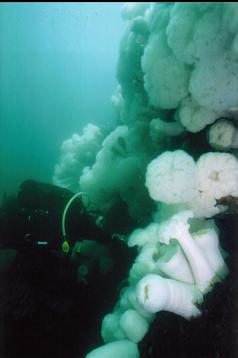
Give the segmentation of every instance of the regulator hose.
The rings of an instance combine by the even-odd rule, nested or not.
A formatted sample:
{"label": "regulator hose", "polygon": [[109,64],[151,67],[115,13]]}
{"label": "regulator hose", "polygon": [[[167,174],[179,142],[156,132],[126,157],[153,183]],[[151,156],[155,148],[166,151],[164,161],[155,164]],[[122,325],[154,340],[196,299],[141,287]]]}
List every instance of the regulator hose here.
{"label": "regulator hose", "polygon": [[[68,212],[69,208],[74,200],[79,197],[81,197],[85,195],[88,199],[88,194],[85,192],[78,192],[68,201],[64,209],[61,222],[61,227],[63,236],[62,251],[67,254],[70,250],[70,245],[68,239],[67,241],[66,226],[65,228],[66,219]],[[89,204],[86,206],[88,207]],[[88,202],[89,203],[89,199]]]}

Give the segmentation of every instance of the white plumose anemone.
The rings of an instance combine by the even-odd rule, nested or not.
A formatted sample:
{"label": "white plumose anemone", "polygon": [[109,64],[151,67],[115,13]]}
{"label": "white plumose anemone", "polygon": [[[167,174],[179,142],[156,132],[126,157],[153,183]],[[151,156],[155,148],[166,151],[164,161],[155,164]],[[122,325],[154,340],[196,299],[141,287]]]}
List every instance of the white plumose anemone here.
{"label": "white plumose anemone", "polygon": [[151,161],[147,168],[146,177],[146,185],[153,200],[160,201],[168,204],[185,203],[189,201],[192,201],[195,196],[196,190],[196,166],[192,157],[182,150],[177,150],[173,152],[167,151]]}
{"label": "white plumose anemone", "polygon": [[163,278],[158,275],[151,275],[146,276],[142,279],[139,282],[136,289],[138,301],[145,309],[152,313],[155,313],[164,310],[172,312],[180,315],[188,319],[200,315],[200,310],[196,307],[195,303],[201,303],[203,298],[201,293],[195,285],[191,285],[180,282],[175,280],[167,279]]}

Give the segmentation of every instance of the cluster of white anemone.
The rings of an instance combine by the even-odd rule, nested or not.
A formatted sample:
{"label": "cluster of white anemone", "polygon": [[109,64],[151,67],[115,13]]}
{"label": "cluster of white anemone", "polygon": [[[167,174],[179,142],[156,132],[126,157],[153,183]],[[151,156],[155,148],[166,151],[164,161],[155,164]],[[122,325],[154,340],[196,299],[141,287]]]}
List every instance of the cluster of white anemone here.
{"label": "cluster of white anemone", "polygon": [[229,196],[238,197],[238,161],[232,154],[228,153],[211,152],[201,155],[196,164],[192,156],[182,150],[166,151],[155,159],[151,161],[147,168],[146,177],[146,185],[153,200],[159,201],[168,205],[175,204],[179,204],[191,209],[196,217],[202,217],[209,218],[227,209],[223,206],[218,204],[219,199]]}
{"label": "cluster of white anemone", "polygon": [[149,39],[142,57],[142,66],[144,73],[145,86],[150,102],[154,107],[162,109],[176,109],[174,119],[180,122],[188,131],[195,132],[201,131],[206,126],[212,123],[229,109],[237,106],[238,74],[238,66],[237,62],[238,50],[237,22],[238,12],[236,4],[232,3],[222,3],[218,5],[210,2],[189,4],[183,3],[156,3],[145,13],[150,33]]}
{"label": "cluster of white anemone", "polygon": [[97,126],[92,124],[89,124],[84,127],[81,135],[74,133],[72,137],[66,140],[62,143],[61,150],[61,156],[59,162],[55,167],[53,179],[54,184],[75,191],[79,191],[79,179],[82,172],[85,167],[93,164],[97,153],[100,148],[101,144],[103,140],[103,136],[100,130]]}
{"label": "cluster of white anemone", "polygon": [[[154,221],[144,229],[137,229],[129,236],[128,246],[138,246],[138,255],[130,270],[128,279],[129,285],[121,291],[121,296],[115,307],[114,311],[103,318],[101,333],[105,344],[104,348],[106,353],[108,347],[112,347],[112,342],[132,342],[134,353],[125,357],[139,357],[136,344],[141,341],[149,329],[150,323],[155,319],[155,314],[161,311],[169,311],[188,319],[194,318],[202,314],[197,305],[203,302],[205,294],[210,291],[215,283],[223,280],[228,272],[219,244],[218,230],[213,220],[196,219],[191,210],[182,210],[171,216],[166,220],[159,223]],[[86,357],[98,357],[100,351],[96,349]]]}
{"label": "cluster of white anemone", "polygon": [[[113,312],[104,317],[101,332],[105,345],[89,353],[86,358],[139,358],[137,344],[144,336],[157,312],[167,310],[188,319],[202,314],[198,306],[215,283],[224,279],[228,271],[219,246],[219,232],[212,217],[227,209],[220,203],[225,196],[238,197],[238,169],[237,158],[230,152],[238,147],[237,123],[238,59],[238,6],[234,3],[168,3],[128,3],[123,6],[122,15],[127,27],[120,46],[117,74],[119,85],[112,99],[118,114],[118,126],[105,138],[97,134],[98,130],[91,128],[93,135],[85,137],[86,142],[75,136],[62,147],[63,156],[55,171],[55,183],[74,189],[87,191],[94,206],[105,213],[120,200],[127,204],[129,215],[138,221],[147,214],[151,217],[152,200],[159,206],[150,225],[143,229],[137,229],[129,236],[128,245],[138,247],[138,255],[129,273],[128,286],[123,289]],[[223,151],[202,154],[196,162],[190,154],[182,150],[168,151],[167,146],[185,135],[204,131],[213,150]]]}

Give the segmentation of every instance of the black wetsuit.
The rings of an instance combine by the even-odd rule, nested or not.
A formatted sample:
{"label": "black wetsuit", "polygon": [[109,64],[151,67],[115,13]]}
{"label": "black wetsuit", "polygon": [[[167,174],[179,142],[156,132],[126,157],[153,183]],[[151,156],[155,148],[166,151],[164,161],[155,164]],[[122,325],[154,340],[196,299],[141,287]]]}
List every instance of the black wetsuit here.
{"label": "black wetsuit", "polygon": [[[111,310],[116,301],[118,294],[117,288],[122,279],[126,277],[133,256],[124,243],[114,240],[93,223],[93,219],[82,210],[80,201],[76,201],[70,208],[66,223],[66,227],[72,246],[74,241],[81,239],[94,240],[104,243],[109,249],[114,262],[114,269],[104,276],[95,270],[90,277],[90,282],[84,283],[77,280],[75,264],[71,262],[69,255],[65,255],[61,250],[62,239],[61,226],[62,212],[73,193],[57,187],[32,181],[27,181],[21,186],[17,199],[9,200],[1,207],[0,218],[0,240],[1,248],[11,248],[17,250],[17,255],[14,261],[6,272],[0,274],[1,340],[0,357],[59,358],[84,357],[85,353],[95,345],[99,344],[101,320],[104,315]],[[37,241],[47,241],[47,247],[37,245]]]}

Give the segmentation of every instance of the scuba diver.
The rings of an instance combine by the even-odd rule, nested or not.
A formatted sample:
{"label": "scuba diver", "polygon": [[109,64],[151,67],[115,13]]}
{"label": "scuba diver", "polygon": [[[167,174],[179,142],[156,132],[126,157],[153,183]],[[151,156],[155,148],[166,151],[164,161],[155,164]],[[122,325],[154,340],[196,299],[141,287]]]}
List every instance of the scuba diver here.
{"label": "scuba diver", "polygon": [[128,249],[124,241],[114,237],[103,230],[100,216],[96,218],[96,213],[90,211],[86,204],[87,196],[83,193],[74,194],[68,190],[49,184],[41,183],[33,180],[29,180],[22,183],[15,198],[4,198],[0,212],[0,321],[0,357],[24,357],[38,358],[50,357],[81,358],[95,345],[99,343],[98,338],[102,317],[112,308],[118,294],[118,286],[125,277],[136,253]]}

